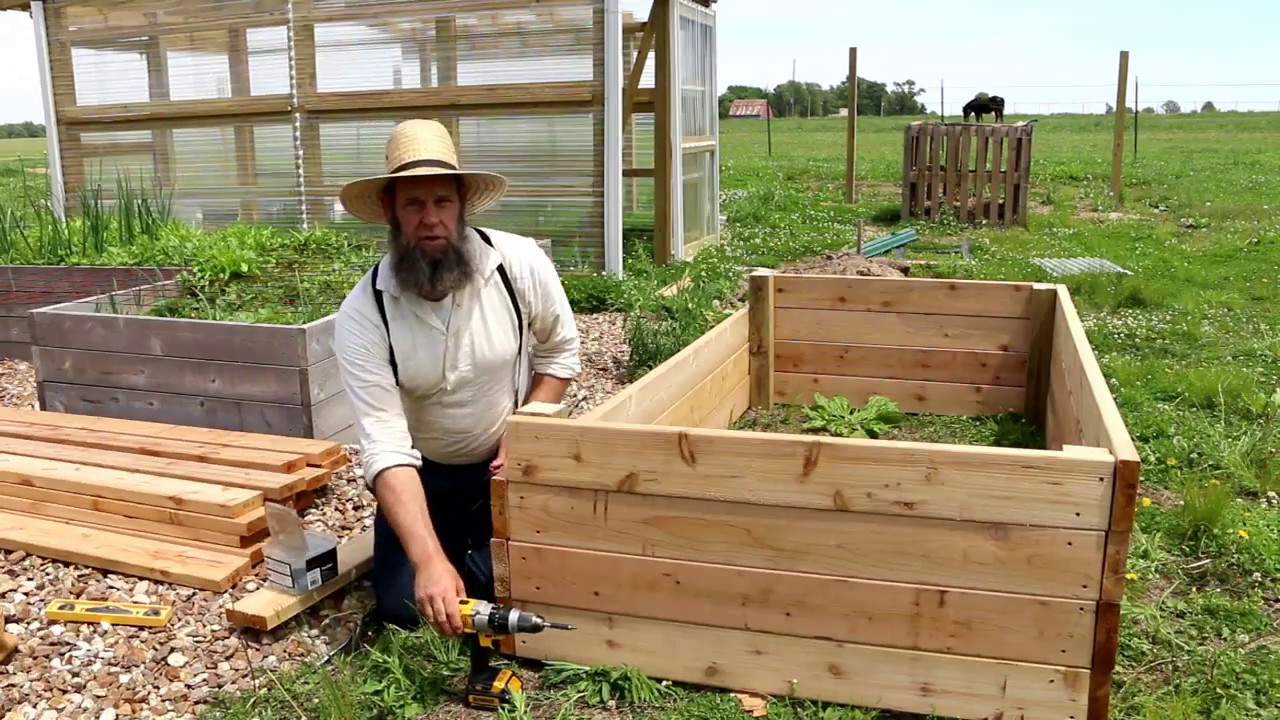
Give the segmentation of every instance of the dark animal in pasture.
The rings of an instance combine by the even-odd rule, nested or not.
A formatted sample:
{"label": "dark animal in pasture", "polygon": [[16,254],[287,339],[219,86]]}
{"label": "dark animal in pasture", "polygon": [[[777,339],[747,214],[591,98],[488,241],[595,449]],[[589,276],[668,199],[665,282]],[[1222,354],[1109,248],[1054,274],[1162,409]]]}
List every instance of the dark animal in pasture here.
{"label": "dark animal in pasture", "polygon": [[976,97],[964,105],[963,110],[965,123],[969,121],[970,116],[976,116],[977,122],[982,123],[984,115],[994,114],[994,123],[1002,123],[1004,119],[1005,99],[999,96],[990,96],[986,98]]}

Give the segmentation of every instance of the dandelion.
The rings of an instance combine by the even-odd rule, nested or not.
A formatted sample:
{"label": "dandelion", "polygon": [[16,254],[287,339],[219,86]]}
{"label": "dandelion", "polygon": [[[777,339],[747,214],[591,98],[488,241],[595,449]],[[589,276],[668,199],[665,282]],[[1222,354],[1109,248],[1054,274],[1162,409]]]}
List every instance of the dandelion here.
{"label": "dandelion", "polygon": [[1137,580],[1140,576],[1135,572],[1129,571],[1131,572],[1127,572],[1125,577],[1129,580]]}
{"label": "dandelion", "polygon": [[1170,457],[1166,459],[1166,464],[1170,466],[1174,466],[1177,465],[1177,459],[1174,457]]}
{"label": "dandelion", "polygon": [[1244,529],[1240,529],[1236,532],[1240,538],[1244,540],[1249,540],[1249,533]]}
{"label": "dandelion", "polygon": [[1142,499],[1142,506],[1145,507],[1149,507],[1153,504],[1150,498],[1145,497],[1143,498]]}

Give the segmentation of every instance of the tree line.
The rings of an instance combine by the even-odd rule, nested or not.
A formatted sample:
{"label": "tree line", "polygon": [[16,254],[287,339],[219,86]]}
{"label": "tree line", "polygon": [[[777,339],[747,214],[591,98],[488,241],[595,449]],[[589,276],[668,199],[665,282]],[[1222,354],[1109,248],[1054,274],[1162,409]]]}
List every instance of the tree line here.
{"label": "tree line", "polygon": [[[848,74],[838,85],[825,87],[816,82],[788,81],[768,89],[759,86],[730,85],[719,99],[719,111],[721,118],[726,118],[733,101],[741,99],[768,100],[775,117],[823,117],[837,114],[838,110],[848,106]],[[857,80],[857,115],[897,116],[929,114],[928,108],[919,98],[927,91],[910,79],[892,83],[892,89],[884,82],[872,81],[859,76]]]}
{"label": "tree line", "polygon": [[0,139],[15,138],[40,138],[46,136],[46,130],[44,125],[28,121],[17,123],[0,124]]}

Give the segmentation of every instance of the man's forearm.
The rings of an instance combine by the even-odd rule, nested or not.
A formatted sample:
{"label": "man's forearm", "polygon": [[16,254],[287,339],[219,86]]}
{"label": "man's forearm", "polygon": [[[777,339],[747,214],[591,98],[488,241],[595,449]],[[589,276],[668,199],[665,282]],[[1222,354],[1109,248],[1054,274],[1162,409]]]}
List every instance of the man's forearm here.
{"label": "man's forearm", "polygon": [[528,402],[536,402],[561,403],[571,381],[544,374],[534,374],[529,393]]}
{"label": "man's forearm", "polygon": [[374,482],[375,496],[380,507],[415,570],[420,569],[445,557],[431,522],[425,495],[417,471],[410,466],[394,466],[380,472]]}

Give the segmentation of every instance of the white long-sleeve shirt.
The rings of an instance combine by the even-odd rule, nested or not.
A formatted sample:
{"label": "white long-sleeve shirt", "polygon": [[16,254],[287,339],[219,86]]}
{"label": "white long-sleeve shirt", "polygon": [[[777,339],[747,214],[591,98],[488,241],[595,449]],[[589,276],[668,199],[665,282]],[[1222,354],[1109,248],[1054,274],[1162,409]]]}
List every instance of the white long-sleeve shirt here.
{"label": "white long-sleeve shirt", "polygon": [[[388,357],[388,339],[370,285],[372,273],[367,273],[342,303],[335,320],[334,348],[343,384],[355,412],[355,424],[362,449],[364,477],[371,488],[379,472],[395,465],[421,466],[423,456],[440,463],[477,463],[495,452],[515,404],[517,390],[523,404],[534,373],[573,380],[581,370],[578,333],[573,313],[553,262],[532,238],[485,229],[495,246],[491,248],[470,228],[468,241],[477,261],[478,278],[437,305],[398,287],[389,255],[380,260],[378,284],[383,296],[401,384],[397,389]],[[496,268],[501,260],[508,272],[526,324],[525,343],[517,371],[518,333],[515,314]]]}

